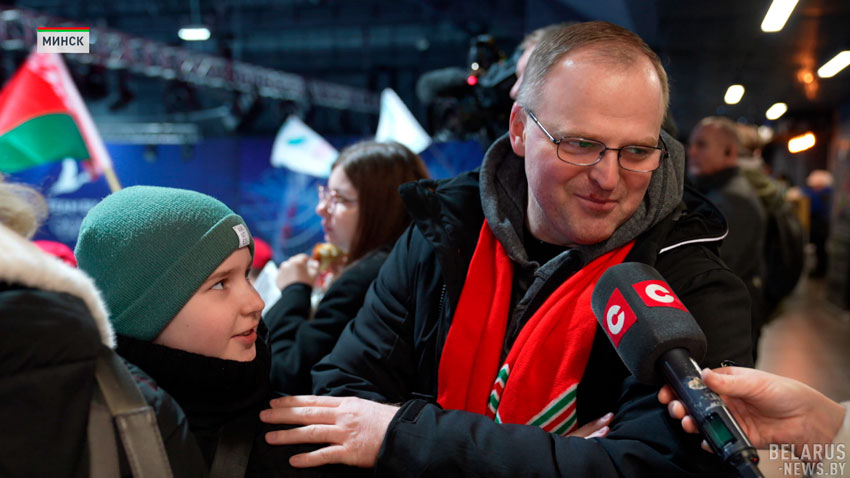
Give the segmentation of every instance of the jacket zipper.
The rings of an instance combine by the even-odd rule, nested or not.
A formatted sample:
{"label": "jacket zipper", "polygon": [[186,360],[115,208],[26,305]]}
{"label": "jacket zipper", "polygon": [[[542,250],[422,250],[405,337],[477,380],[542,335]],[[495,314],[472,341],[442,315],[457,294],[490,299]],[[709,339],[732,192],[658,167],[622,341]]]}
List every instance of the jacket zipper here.
{"label": "jacket zipper", "polygon": [[441,289],[440,301],[439,299],[438,308],[438,313],[442,315],[443,313],[443,307],[445,302],[446,296],[446,286],[444,282]]}
{"label": "jacket zipper", "polygon": [[436,401],[436,396],[438,392],[436,389],[436,384],[438,384],[438,372],[443,349],[448,335],[449,320],[444,310],[446,303],[447,288],[445,283],[443,283],[437,310],[437,350],[440,352],[435,354],[433,372],[433,382],[435,386],[434,397],[432,401]]}

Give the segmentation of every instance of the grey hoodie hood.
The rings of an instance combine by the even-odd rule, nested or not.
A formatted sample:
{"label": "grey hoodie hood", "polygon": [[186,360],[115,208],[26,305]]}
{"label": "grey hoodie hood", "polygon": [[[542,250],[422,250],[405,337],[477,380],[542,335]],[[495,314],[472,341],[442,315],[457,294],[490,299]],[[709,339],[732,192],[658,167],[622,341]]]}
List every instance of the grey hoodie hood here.
{"label": "grey hoodie hood", "polygon": [[[509,256],[522,267],[536,267],[537,263],[530,263],[522,241],[525,220],[528,187],[524,169],[524,159],[513,152],[508,135],[506,134],[493,143],[485,155],[481,168],[480,189],[483,211],[493,233],[505,248]],[[578,246],[572,249],[580,251],[584,257],[585,263],[632,240],[656,224],[674,210],[682,200],[684,181],[684,147],[675,139],[663,130],[661,134],[669,153],[652,175],[647,191],[642,202],[632,217],[624,223],[606,240],[597,244]],[[564,252],[551,261],[560,264],[564,259]]]}

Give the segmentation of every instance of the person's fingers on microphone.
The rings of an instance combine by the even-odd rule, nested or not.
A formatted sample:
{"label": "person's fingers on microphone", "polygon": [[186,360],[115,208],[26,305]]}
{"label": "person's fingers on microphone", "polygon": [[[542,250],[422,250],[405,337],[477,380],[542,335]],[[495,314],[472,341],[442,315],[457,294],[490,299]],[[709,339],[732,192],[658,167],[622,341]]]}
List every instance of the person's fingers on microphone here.
{"label": "person's fingers on microphone", "polygon": [[704,382],[711,390],[720,395],[725,395],[731,397],[744,397],[749,395],[753,389],[754,382],[750,376],[753,371],[749,369],[744,369],[737,367],[724,367],[715,369],[703,369],[702,376]]}
{"label": "person's fingers on microphone", "polygon": [[681,402],[677,400],[674,400],[669,402],[667,406],[668,412],[672,418],[677,419],[681,419],[685,417],[687,413],[684,407]]}
{"label": "person's fingers on microphone", "polygon": [[669,403],[676,398],[674,393],[672,389],[669,385],[664,385],[659,391],[657,397],[660,403],[665,404]]}
{"label": "person's fingers on microphone", "polygon": [[695,434],[699,433],[696,423],[691,416],[687,415],[681,421],[683,430],[689,433]]}

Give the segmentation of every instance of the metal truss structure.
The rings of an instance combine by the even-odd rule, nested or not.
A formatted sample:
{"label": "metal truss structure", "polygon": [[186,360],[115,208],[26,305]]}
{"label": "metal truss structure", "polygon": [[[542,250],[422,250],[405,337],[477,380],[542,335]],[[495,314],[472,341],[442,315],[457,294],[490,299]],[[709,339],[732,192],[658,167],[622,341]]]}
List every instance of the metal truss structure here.
{"label": "metal truss structure", "polygon": [[[190,84],[233,91],[273,99],[290,101],[304,105],[311,104],[330,108],[368,113],[377,113],[379,109],[379,96],[373,92],[361,89],[308,78],[301,76],[168,45],[163,43],[102,28],[90,27],[90,53],[66,55],[66,59],[90,64],[94,64],[117,70],[124,69],[140,75],[167,80],[180,80]],[[87,26],[59,18],[41,14],[24,9],[0,7],[0,47],[9,50],[32,49],[36,43],[36,31],[38,27]]]}

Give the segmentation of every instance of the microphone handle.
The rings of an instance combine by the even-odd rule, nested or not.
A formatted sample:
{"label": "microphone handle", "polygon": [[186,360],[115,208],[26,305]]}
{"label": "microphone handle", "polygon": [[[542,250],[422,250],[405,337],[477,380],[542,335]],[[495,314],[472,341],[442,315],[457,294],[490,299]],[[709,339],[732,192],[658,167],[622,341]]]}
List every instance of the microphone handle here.
{"label": "microphone handle", "polygon": [[757,452],[720,397],[706,386],[702,380],[700,369],[685,348],[674,348],[662,354],[658,363],[667,381],[673,388],[678,398],[684,405],[688,413],[695,421],[699,430],[714,452],[725,462],[737,470],[739,475],[744,478],[752,478],[763,477],[757,466],[759,459]]}

